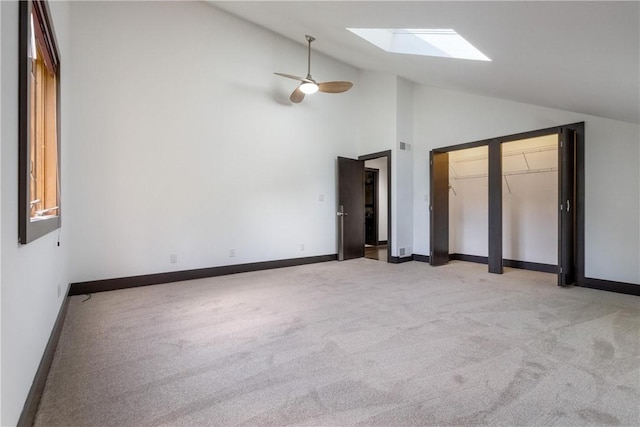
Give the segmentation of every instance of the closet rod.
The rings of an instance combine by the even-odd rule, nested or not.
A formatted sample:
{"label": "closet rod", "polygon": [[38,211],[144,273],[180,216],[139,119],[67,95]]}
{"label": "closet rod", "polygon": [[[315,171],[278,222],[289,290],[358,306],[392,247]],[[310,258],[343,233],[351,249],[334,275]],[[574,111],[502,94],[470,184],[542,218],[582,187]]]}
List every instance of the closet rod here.
{"label": "closet rod", "polygon": [[[540,173],[557,172],[559,168],[548,168],[544,169],[538,169],[526,171],[503,172],[502,176],[525,175],[535,173]],[[452,178],[455,180],[468,179],[483,178],[487,178],[489,174],[476,174],[478,175],[461,176]]]}
{"label": "closet rod", "polygon": [[[510,157],[535,153],[551,151],[557,151],[559,147],[555,146],[547,146],[524,149],[505,152],[501,153],[503,157]],[[474,156],[467,157],[460,159],[452,159],[451,162],[454,163],[459,163],[471,161],[483,160],[488,159],[488,154],[481,154]]]}

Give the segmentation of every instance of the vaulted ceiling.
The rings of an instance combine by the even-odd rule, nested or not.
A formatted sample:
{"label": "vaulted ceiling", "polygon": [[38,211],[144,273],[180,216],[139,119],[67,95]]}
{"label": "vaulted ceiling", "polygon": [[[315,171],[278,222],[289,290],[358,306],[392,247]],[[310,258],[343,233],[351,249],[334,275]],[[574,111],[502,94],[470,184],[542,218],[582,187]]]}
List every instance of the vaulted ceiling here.
{"label": "vaulted ceiling", "polygon": [[[304,34],[316,36],[313,49],[360,69],[392,73],[417,83],[636,123],[640,123],[640,2],[590,1],[501,1],[495,2],[465,1],[286,1],[282,2],[208,1],[215,6],[304,45]],[[348,31],[347,27],[366,28],[452,28],[490,58],[491,62],[396,54],[383,51]]]}

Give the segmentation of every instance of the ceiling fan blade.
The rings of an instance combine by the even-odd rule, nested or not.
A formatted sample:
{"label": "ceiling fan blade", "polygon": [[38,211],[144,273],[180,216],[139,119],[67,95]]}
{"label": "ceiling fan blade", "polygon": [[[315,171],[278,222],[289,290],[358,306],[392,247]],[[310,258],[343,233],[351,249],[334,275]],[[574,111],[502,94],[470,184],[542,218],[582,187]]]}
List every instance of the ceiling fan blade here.
{"label": "ceiling fan blade", "polygon": [[275,74],[284,77],[296,80],[303,82],[313,83],[313,81],[309,79],[296,76],[288,74],[282,73],[277,73],[277,72],[273,74]]}
{"label": "ceiling fan blade", "polygon": [[304,99],[305,95],[301,90],[300,90],[298,86],[292,93],[290,96],[290,101],[294,103],[299,103]]}
{"label": "ceiling fan blade", "polygon": [[318,83],[319,89],[320,92],[331,93],[341,93],[346,91],[350,89],[353,85],[353,83],[345,81],[333,81],[327,82]]}

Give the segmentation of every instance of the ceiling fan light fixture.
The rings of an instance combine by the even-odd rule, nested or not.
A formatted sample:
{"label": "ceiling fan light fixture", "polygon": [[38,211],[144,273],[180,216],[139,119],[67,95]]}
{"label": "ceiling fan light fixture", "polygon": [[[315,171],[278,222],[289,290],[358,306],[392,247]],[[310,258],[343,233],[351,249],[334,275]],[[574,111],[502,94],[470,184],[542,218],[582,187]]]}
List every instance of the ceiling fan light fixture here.
{"label": "ceiling fan light fixture", "polygon": [[306,78],[284,73],[274,73],[274,74],[302,82],[300,83],[291,94],[289,98],[292,103],[299,103],[304,99],[305,95],[313,94],[317,92],[332,93],[340,93],[345,92],[353,86],[353,83],[346,81],[333,81],[317,83],[311,76],[311,44],[315,39],[314,37],[307,35],[305,37],[308,43],[307,68],[307,74]]}
{"label": "ceiling fan light fixture", "polygon": [[304,82],[299,86],[299,90],[308,95],[316,93],[318,91],[319,87],[316,83]]}

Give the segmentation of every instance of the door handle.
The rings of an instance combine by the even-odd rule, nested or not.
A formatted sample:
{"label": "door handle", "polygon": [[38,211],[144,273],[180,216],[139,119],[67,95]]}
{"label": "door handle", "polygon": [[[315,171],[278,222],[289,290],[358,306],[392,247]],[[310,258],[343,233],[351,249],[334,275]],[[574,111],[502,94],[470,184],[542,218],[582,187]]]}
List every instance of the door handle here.
{"label": "door handle", "polygon": [[339,211],[336,213],[339,218],[339,225],[338,258],[339,262],[344,260],[344,216],[348,215],[344,211],[344,206],[339,204]]}
{"label": "door handle", "polygon": [[568,199],[566,202],[567,208],[566,206],[566,211],[569,212],[570,210],[570,202]]}

